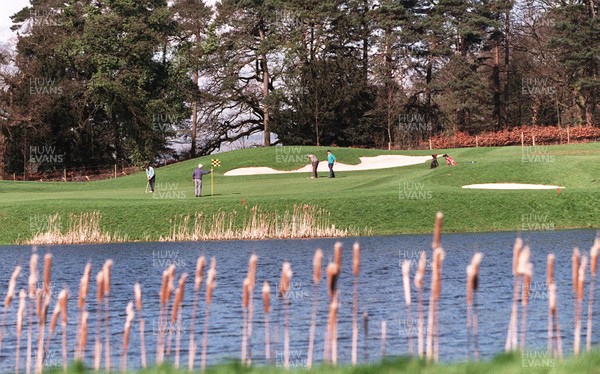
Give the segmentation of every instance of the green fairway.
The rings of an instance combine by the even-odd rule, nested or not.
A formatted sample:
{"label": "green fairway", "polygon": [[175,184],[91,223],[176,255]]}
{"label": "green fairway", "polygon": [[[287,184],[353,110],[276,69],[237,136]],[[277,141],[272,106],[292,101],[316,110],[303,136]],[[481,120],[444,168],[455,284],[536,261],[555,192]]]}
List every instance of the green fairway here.
{"label": "green fairway", "polygon": [[[102,215],[102,229],[110,233],[125,235],[131,240],[155,240],[168,234],[173,217],[198,211],[208,213],[237,210],[241,216],[247,207],[258,205],[262,210],[283,212],[292,209],[294,204],[311,204],[329,211],[332,223],[338,228],[347,228],[373,234],[430,233],[436,211],[444,211],[444,232],[521,230],[600,227],[600,152],[598,143],[572,145],[531,147],[471,148],[434,151],[439,154],[448,151],[459,164],[448,168],[441,157],[439,168],[429,170],[429,163],[403,167],[367,171],[337,172],[337,179],[328,179],[326,169],[319,172],[322,178],[310,179],[309,173],[243,176],[223,176],[225,171],[240,167],[267,166],[282,170],[292,170],[307,164],[306,153],[313,153],[324,160],[326,147],[277,147],[248,149],[207,156],[156,169],[157,194],[145,194],[146,180],[143,171],[129,176],[94,182],[24,182],[0,181],[0,243],[7,244],[23,241],[43,229],[48,216],[57,213],[63,217],[63,230],[69,213],[99,211]],[[210,176],[204,176],[204,198],[194,198],[191,172],[200,161],[209,169],[211,157],[221,159],[222,166],[214,171],[215,196],[210,197]],[[462,189],[465,184],[494,182],[549,184],[564,186],[564,190],[529,190],[511,191]],[[429,155],[430,151],[391,151],[339,148],[332,148],[339,163],[354,164],[359,163],[359,156],[373,156],[381,154]]]}

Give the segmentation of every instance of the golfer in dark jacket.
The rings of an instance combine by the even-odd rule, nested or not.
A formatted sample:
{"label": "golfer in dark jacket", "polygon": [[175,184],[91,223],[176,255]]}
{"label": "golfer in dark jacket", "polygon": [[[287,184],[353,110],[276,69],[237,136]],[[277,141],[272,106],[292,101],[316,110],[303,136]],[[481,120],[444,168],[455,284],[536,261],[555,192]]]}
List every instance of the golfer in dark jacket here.
{"label": "golfer in dark jacket", "polygon": [[210,174],[212,172],[210,171],[206,171],[202,169],[203,165],[199,164],[197,168],[194,171],[192,175],[193,180],[195,188],[195,197],[200,197],[202,192],[202,176],[206,174]]}
{"label": "golfer in dark jacket", "polygon": [[312,166],[313,177],[311,178],[317,178],[317,169],[319,162],[316,156],[312,154],[308,154],[307,157],[308,158],[310,159]]}

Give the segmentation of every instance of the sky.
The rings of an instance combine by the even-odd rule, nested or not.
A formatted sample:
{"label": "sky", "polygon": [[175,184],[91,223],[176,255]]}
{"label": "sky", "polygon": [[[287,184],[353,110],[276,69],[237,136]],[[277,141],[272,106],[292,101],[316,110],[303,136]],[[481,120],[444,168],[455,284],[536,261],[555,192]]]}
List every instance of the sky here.
{"label": "sky", "polygon": [[[9,40],[17,35],[12,33],[10,29],[12,24],[10,16],[14,14],[25,7],[29,5],[29,0],[0,0],[0,44],[5,44],[11,41]],[[14,44],[14,40],[13,42],[10,44]]]}

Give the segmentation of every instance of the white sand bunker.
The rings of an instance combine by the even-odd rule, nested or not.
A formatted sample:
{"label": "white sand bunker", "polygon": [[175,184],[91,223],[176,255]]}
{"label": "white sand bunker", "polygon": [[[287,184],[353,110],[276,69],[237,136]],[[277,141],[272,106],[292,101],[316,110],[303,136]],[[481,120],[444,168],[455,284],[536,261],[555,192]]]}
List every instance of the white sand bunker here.
{"label": "white sand bunker", "polygon": [[[351,165],[340,163],[336,163],[333,171],[350,171],[369,170],[389,168],[413,165],[420,164],[431,160],[431,156],[414,156],[392,155],[380,155],[372,157],[359,157],[360,163],[356,165]],[[308,164],[298,169],[289,171],[276,170],[268,167],[251,167],[234,169],[227,172],[223,175],[230,176],[269,174],[300,173],[310,173],[312,170],[312,166]],[[328,171],[327,161],[321,161],[317,170],[321,172]]]}
{"label": "white sand bunker", "polygon": [[488,183],[484,184],[475,184],[462,186],[462,188],[471,189],[484,189],[507,190],[520,190],[524,189],[528,190],[535,189],[563,189],[566,187],[551,185],[530,184],[510,183]]}

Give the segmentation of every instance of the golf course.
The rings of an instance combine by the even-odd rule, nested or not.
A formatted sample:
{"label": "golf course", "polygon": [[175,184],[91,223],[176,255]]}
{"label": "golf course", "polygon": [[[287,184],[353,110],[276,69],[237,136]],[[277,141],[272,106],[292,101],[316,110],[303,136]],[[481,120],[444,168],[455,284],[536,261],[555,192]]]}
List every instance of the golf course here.
{"label": "golf course", "polygon": [[[428,161],[414,165],[373,170],[338,171],[334,179],[328,178],[328,169],[319,167],[319,178],[312,179],[309,172],[254,175],[225,176],[226,171],[251,167],[268,167],[283,171],[295,170],[308,164],[307,154],[312,153],[324,161],[327,148],[292,146],[244,149],[196,158],[156,169],[156,193],[145,193],[146,178],[142,168],[139,173],[93,182],[0,181],[0,244],[23,243],[46,228],[49,217],[59,215],[61,230],[68,229],[68,215],[96,212],[101,216],[100,227],[102,231],[132,241],[155,241],[171,233],[175,218],[200,213],[208,217],[220,213],[235,214],[234,226],[243,224],[245,214],[253,207],[276,216],[300,206],[307,205],[326,213],[329,224],[352,235],[385,235],[409,233],[431,233],[435,212],[444,211],[444,232],[524,231],[599,227],[598,207],[600,203],[600,150],[597,143],[550,146],[466,148],[445,150],[391,151],[349,148],[331,148],[339,163],[357,165],[362,157],[386,155],[427,156],[433,153],[448,153],[457,161],[457,166],[446,166],[442,157],[438,168],[430,169]],[[531,190],[494,190],[461,188],[466,185],[484,183],[517,183],[561,186],[561,189]],[[195,199],[191,173],[200,162],[209,170],[212,159],[219,159],[222,165],[214,169],[213,192],[211,197],[211,174],[203,177],[203,196]]]}

